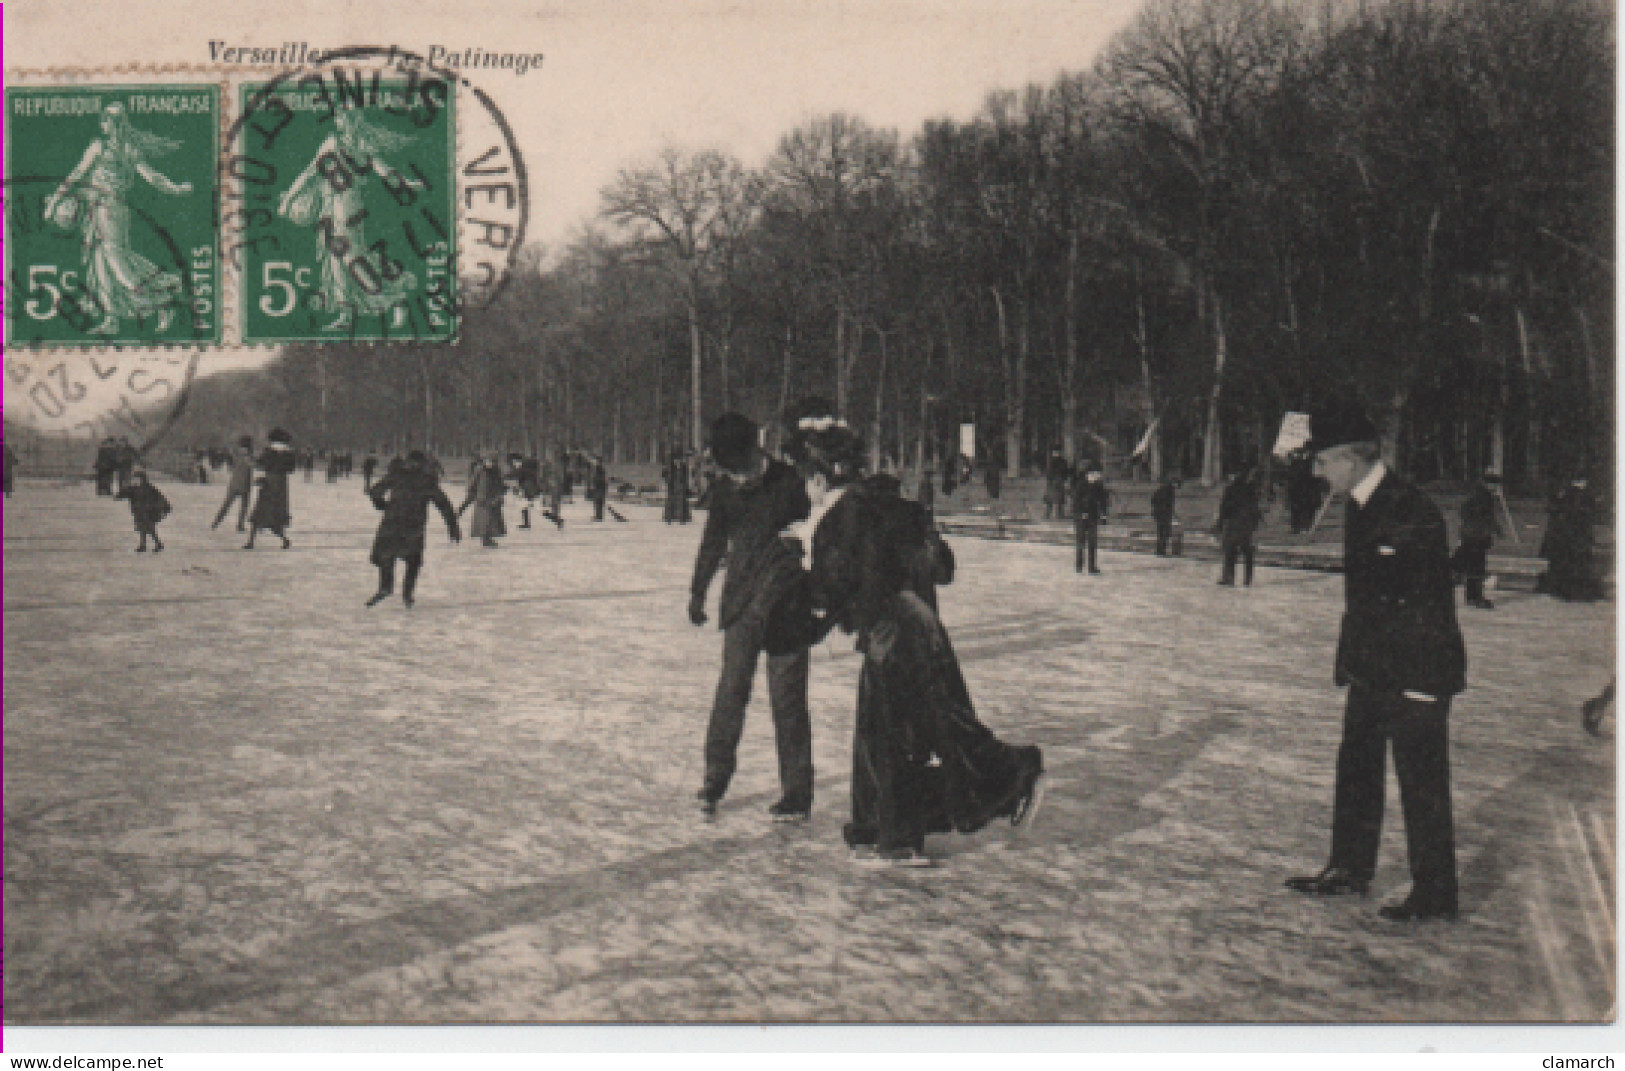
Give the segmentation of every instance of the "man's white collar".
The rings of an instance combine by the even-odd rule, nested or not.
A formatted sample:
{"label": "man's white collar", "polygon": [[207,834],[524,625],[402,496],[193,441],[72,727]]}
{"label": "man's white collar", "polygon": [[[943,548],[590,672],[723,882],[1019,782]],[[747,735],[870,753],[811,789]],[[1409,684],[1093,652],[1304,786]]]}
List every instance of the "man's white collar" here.
{"label": "man's white collar", "polygon": [[1388,471],[1384,462],[1379,458],[1368,472],[1350,491],[1350,496],[1360,507],[1364,507]]}

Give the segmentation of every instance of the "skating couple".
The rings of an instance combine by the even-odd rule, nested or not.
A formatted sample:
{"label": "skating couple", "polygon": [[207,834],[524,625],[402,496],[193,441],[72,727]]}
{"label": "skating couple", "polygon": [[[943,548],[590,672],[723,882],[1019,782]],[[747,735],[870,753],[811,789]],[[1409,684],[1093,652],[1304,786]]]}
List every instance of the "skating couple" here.
{"label": "skating couple", "polygon": [[852,816],[843,833],[856,858],[876,865],[929,866],[923,843],[927,833],[974,832],[998,817],[1020,823],[1031,814],[1043,766],[1039,748],[1003,745],[977,718],[946,631],[936,613],[934,586],[951,580],[953,561],[922,507],[901,497],[896,479],[862,474],[863,443],[818,401],[799,406],[789,428],[789,464],[769,458],[759,447],[756,424],[740,414],[723,415],[711,427],[710,454],[730,477],[717,482],[695,567],[688,615],[697,626],[706,623],[706,591],[725,558],[728,567],[717,615],[724,634],[722,669],[706,737],[702,810],[713,815],[729,786],[757,662],[765,651],[783,794],[769,810],[776,821],[807,820],[814,798],[807,690],[809,649],[836,626],[855,636],[863,654],[853,755]]}

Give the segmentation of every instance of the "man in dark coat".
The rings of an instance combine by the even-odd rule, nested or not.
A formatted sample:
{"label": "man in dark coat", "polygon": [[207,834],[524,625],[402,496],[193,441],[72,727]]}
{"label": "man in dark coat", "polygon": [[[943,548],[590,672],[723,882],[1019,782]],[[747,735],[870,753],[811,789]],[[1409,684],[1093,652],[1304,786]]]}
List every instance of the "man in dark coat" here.
{"label": "man in dark coat", "polygon": [[116,457],[117,447],[116,441],[111,437],[107,437],[98,447],[93,465],[95,477],[96,495],[102,496],[113,495],[113,481],[118,465]]}
{"label": "man in dark coat", "polygon": [[413,605],[415,586],[422,566],[428,506],[434,505],[443,517],[451,543],[460,543],[461,535],[457,515],[435,476],[424,452],[413,449],[398,466],[394,465],[368,493],[376,508],[384,512],[369,559],[379,569],[379,589],[365,604],[369,609],[393,594],[395,561],[402,560],[406,566],[402,589],[403,602],[409,610]]}
{"label": "man in dark coat", "polygon": [[663,518],[666,524],[677,523],[686,524],[690,522],[691,514],[688,500],[689,488],[689,467],[687,459],[679,447],[673,447],[666,469],[665,478],[667,493],[663,514]]}
{"label": "man in dark coat", "polygon": [[1110,494],[1098,464],[1092,463],[1079,468],[1070,493],[1074,515],[1076,547],[1075,571],[1082,574],[1087,557],[1088,573],[1100,575],[1097,560],[1099,526],[1108,514]]}
{"label": "man in dark coat", "polygon": [[1349,688],[1337,766],[1330,862],[1319,874],[1289,879],[1288,888],[1310,895],[1365,894],[1374,875],[1380,839],[1388,744],[1393,744],[1413,885],[1404,901],[1382,907],[1381,916],[1394,921],[1456,916],[1458,899],[1449,767],[1448,718],[1452,697],[1465,689],[1466,655],[1457,620],[1446,527],[1441,512],[1429,498],[1382,463],[1375,426],[1356,405],[1344,402],[1311,415],[1315,471],[1349,498],[1345,535],[1346,604],[1335,663],[1335,683]]}
{"label": "man in dark coat", "polygon": [[369,449],[362,462],[362,471],[364,482],[364,493],[370,494],[374,477],[378,466],[378,459],[375,452]]}
{"label": "man in dark coat", "polygon": [[1067,485],[1072,476],[1071,466],[1059,450],[1055,450],[1051,455],[1047,464],[1044,500],[1046,520],[1065,516]]}
{"label": "man in dark coat", "polygon": [[1254,576],[1255,532],[1262,518],[1253,469],[1249,469],[1236,475],[1222,494],[1215,531],[1221,538],[1223,561],[1219,585],[1234,586],[1237,557],[1244,561],[1243,584],[1250,587]]}
{"label": "man in dark coat", "polygon": [[237,452],[228,481],[227,494],[210,528],[215,530],[229,513],[234,502],[239,504],[237,531],[245,531],[245,523],[252,495],[254,472],[254,462],[251,437],[245,436],[238,440]]}
{"label": "man in dark coat", "polygon": [[0,443],[0,450],[3,450],[3,492],[5,497],[10,498],[14,492],[15,480],[15,472],[17,465],[17,459],[16,455],[7,443]]}
{"label": "man in dark coat", "polygon": [[1159,556],[1168,556],[1170,552],[1175,514],[1176,489],[1171,476],[1165,474],[1151,497],[1150,505],[1156,530],[1156,548],[1155,553]]}
{"label": "man in dark coat", "polygon": [[594,509],[594,521],[603,522],[608,490],[607,472],[601,459],[594,459],[587,483],[587,495]]}
{"label": "man in dark coat", "polygon": [[1488,553],[1501,527],[1495,511],[1496,501],[1486,479],[1477,480],[1460,507],[1460,543],[1453,561],[1454,568],[1464,579],[1466,605],[1491,611],[1495,604],[1485,596],[1485,584],[1488,574]]}
{"label": "man in dark coat", "polygon": [[[718,609],[718,622],[724,633],[722,668],[706,733],[704,782],[698,794],[705,814],[714,814],[731,781],[757,663],[765,648],[768,621],[777,603],[806,581],[800,559],[780,535],[790,525],[809,516],[810,504],[805,486],[794,468],[769,457],[759,448],[756,423],[739,413],[726,413],[713,423],[709,434],[712,457],[734,478],[716,480],[693,575],[688,617],[697,626],[706,624],[705,601],[710,583],[726,557],[726,575]],[[814,799],[811,731],[807,697],[810,654],[803,648],[787,654],[768,654],[768,687],[778,753],[782,798],[769,809],[775,821],[805,820]]]}

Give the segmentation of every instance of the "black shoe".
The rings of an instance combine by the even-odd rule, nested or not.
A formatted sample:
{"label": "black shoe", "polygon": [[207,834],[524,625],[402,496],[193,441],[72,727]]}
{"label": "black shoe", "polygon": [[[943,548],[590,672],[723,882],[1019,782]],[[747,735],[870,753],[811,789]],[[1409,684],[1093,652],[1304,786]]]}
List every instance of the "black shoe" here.
{"label": "black shoe", "polygon": [[415,604],[415,599],[413,595],[409,594],[403,594],[403,601],[405,608],[409,610],[412,609]]}
{"label": "black shoe", "polygon": [[282,539],[282,549],[287,550],[291,548],[291,541],[287,537],[283,536]]}
{"label": "black shoe", "polygon": [[786,796],[767,808],[773,822],[781,823],[805,822],[810,820],[810,802],[806,802]]}
{"label": "black shoe", "polygon": [[1042,752],[1038,747],[1029,746],[1020,749],[1014,808],[1010,814],[1011,826],[1031,825],[1035,822],[1043,801],[1043,773]]}
{"label": "black shoe", "polygon": [[1101,570],[1098,568],[1092,567],[1087,571],[1092,575],[1101,575]]}
{"label": "black shoe", "polygon": [[371,608],[390,597],[391,592],[383,591],[378,591],[365,602],[365,608]]}
{"label": "black shoe", "polygon": [[1609,700],[1600,696],[1585,701],[1582,706],[1583,724],[1586,731],[1593,735],[1597,735],[1608,704]]}
{"label": "black shoe", "polygon": [[1286,887],[1294,891],[1311,895],[1330,896],[1351,894],[1365,896],[1369,889],[1369,879],[1358,878],[1345,869],[1328,867],[1316,875],[1293,877],[1286,880]]}
{"label": "black shoe", "polygon": [[1234,586],[1234,581],[1232,580],[1220,579],[1217,583],[1218,586]]}
{"label": "black shoe", "polygon": [[161,553],[164,549],[164,545],[160,543],[155,543],[152,549],[154,553]]}
{"label": "black shoe", "polygon": [[135,552],[140,553],[147,552],[148,548],[145,544],[143,544],[135,548]]}
{"label": "black shoe", "polygon": [[1390,921],[1418,921],[1439,918],[1453,920],[1458,918],[1458,908],[1453,898],[1447,899],[1431,899],[1418,896],[1414,890],[1401,902],[1382,906],[1378,911],[1381,917]]}
{"label": "black shoe", "polygon": [[878,840],[878,833],[871,827],[860,827],[853,823],[849,822],[843,825],[842,836],[849,849],[856,851],[874,851]]}
{"label": "black shoe", "polygon": [[725,791],[712,784],[706,784],[696,793],[696,799],[700,802],[702,815],[713,818],[717,812],[719,802]]}

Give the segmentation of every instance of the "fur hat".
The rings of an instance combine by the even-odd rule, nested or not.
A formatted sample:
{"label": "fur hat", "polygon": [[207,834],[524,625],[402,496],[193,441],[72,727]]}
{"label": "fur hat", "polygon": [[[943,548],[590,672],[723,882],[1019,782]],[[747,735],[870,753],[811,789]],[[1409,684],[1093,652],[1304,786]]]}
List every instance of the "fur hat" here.
{"label": "fur hat", "polygon": [[802,472],[819,472],[833,479],[848,480],[857,476],[862,472],[864,447],[863,440],[835,415],[832,407],[821,398],[810,398],[798,403],[787,415],[789,437],[786,446],[787,452]]}

